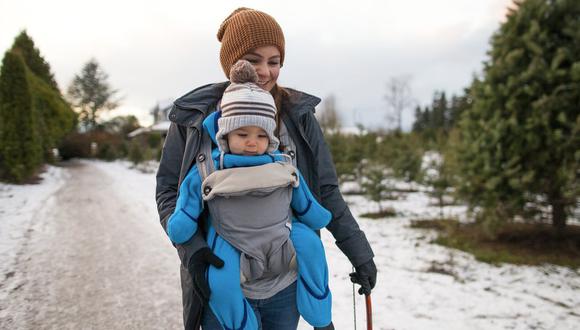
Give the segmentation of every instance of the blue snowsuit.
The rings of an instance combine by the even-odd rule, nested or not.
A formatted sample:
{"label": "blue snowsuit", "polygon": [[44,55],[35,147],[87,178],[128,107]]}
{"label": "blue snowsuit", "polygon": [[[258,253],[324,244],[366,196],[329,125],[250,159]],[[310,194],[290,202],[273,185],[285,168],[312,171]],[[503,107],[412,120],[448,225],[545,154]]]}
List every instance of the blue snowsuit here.
{"label": "blue snowsuit", "polygon": [[[298,268],[297,293],[297,307],[303,318],[312,326],[321,327],[328,325],[331,321],[331,296],[328,286],[328,271],[323,244],[314,231],[326,226],[331,220],[331,213],[320,205],[313,196],[299,171],[299,185],[293,189],[290,207],[293,211],[290,239],[295,249]],[[224,261],[224,267],[220,269],[210,266],[208,270],[208,280],[211,291],[209,305],[224,329],[257,329],[258,323],[251,307],[243,295],[240,284],[240,251],[227,241],[217,234],[211,223],[211,213],[208,218],[208,231],[207,242],[214,253]],[[180,188],[175,210],[169,219],[167,225],[167,231],[170,238],[177,245],[189,240],[197,230],[199,217],[204,207],[201,188],[202,182],[198,169],[195,165],[188,173]],[[258,166],[284,160],[279,152],[275,152],[271,155],[248,156],[229,154],[223,155],[222,164],[224,168]],[[202,124],[208,134],[216,145],[217,120],[218,112],[207,117]],[[214,147],[212,155],[216,168],[219,168],[220,151]]]}

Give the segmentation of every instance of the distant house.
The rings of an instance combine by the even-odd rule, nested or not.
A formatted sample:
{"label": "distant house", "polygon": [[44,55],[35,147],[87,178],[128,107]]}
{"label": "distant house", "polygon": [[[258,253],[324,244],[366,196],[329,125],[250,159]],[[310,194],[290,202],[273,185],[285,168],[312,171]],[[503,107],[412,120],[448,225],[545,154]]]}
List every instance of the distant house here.
{"label": "distant house", "polygon": [[144,134],[148,134],[154,132],[160,133],[164,139],[166,135],[170,125],[170,121],[169,120],[165,120],[147,127],[141,127],[131,132],[127,135],[129,138],[133,138],[140,135]]}
{"label": "distant house", "polygon": [[141,135],[146,135],[152,133],[160,133],[163,138],[165,138],[167,134],[170,124],[168,117],[173,104],[172,100],[167,100],[162,102],[157,103],[155,107],[150,112],[153,117],[153,124],[147,127],[141,127],[131,132],[127,136],[130,138],[134,138]]}

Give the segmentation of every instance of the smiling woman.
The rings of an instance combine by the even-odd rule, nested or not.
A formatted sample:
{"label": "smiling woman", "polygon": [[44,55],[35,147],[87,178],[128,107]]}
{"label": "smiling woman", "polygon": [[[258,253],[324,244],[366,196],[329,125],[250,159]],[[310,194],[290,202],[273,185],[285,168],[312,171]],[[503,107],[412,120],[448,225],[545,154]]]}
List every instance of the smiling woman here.
{"label": "smiling woman", "polygon": [[277,81],[280,72],[281,64],[281,57],[280,52],[276,46],[267,46],[259,47],[245,54],[242,58],[250,62],[256,70],[259,79],[257,84],[263,89],[267,91],[271,91]]}
{"label": "smiling woman", "polygon": [[[239,60],[255,70],[257,77],[255,84],[228,82],[206,85],[192,91],[175,101],[169,117],[172,122],[165,143],[157,177],[157,202],[161,223],[173,238],[173,228],[195,228],[174,242],[180,256],[185,329],[219,329],[230,328],[295,330],[300,316],[317,329],[334,329],[331,319],[331,296],[328,286],[328,272],[323,246],[314,231],[324,226],[332,233],[338,246],[357,270],[350,275],[352,281],[361,285],[360,294],[370,294],[376,282],[376,267],[373,260],[374,255],[368,241],[353,217],[340,192],[333,162],[314,114],[314,107],[320,102],[319,98],[292,89],[279,86],[277,82],[285,59],[285,39],[281,28],[273,17],[263,12],[247,8],[238,8],[225,19],[216,35],[221,43],[220,62],[226,77],[230,78],[230,70]],[[226,211],[207,200],[209,212],[200,213],[203,206],[200,201],[202,181],[199,174],[207,171],[207,160],[227,169],[227,151],[257,166],[264,165],[257,160],[278,162],[281,152],[296,170],[293,177],[299,179],[291,196],[291,205],[280,203],[242,203],[238,210]],[[280,246],[274,243],[280,237],[245,232],[245,238],[238,242],[220,225],[226,213],[238,215],[237,226],[242,227],[249,221],[265,218],[263,211],[259,217],[243,217],[249,210],[270,210],[265,213],[291,214],[287,222],[282,223],[283,241],[290,244],[287,254],[293,262],[286,263],[278,259]],[[261,263],[242,247],[265,239],[270,245],[269,251],[263,251],[267,257]],[[239,305],[217,305],[216,301],[228,304],[243,290]],[[205,152],[210,138],[218,145],[211,153]],[[256,261],[264,267],[251,266],[249,274],[261,274],[250,278],[244,264],[255,265]],[[252,184],[270,173],[265,171],[252,180]],[[213,187],[205,186],[202,192],[210,194]],[[241,123],[251,117],[254,124]],[[267,139],[269,143],[267,150],[263,150]],[[281,261],[286,267],[276,267]],[[240,274],[231,278],[232,271]],[[228,243],[237,247],[228,249]],[[227,133],[227,143],[222,137]]]}

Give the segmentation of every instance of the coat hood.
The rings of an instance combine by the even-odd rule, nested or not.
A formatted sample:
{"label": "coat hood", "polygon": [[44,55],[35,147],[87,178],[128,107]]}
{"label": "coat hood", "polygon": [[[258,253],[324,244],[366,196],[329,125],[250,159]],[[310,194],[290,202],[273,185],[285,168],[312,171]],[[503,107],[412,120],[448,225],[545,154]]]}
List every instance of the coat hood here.
{"label": "coat hood", "polygon": [[[203,120],[207,115],[215,110],[218,102],[222,97],[224,91],[230,83],[230,81],[205,85],[191,91],[174,101],[173,106],[169,114],[169,118],[171,121],[184,126],[201,128]],[[286,109],[290,109],[289,115],[299,117],[303,114],[309,111],[315,112],[315,108],[322,100],[315,96],[289,88],[284,88],[289,91],[290,95],[285,106]]]}
{"label": "coat hood", "polygon": [[218,120],[221,116],[221,112],[217,111],[216,111],[207,116],[206,118],[203,122],[203,130],[208,133],[212,141],[215,145],[218,145],[216,136],[218,128]]}

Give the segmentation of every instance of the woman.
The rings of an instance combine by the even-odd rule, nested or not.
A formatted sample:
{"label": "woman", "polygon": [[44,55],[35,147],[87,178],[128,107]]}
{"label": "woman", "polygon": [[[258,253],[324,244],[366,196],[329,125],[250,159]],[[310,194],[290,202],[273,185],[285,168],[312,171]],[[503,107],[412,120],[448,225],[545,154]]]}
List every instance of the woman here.
{"label": "woman", "polygon": [[[321,130],[314,116],[314,107],[320,102],[318,98],[298,91],[278,86],[277,82],[280,70],[284,63],[285,45],[283,32],[275,20],[263,12],[246,8],[239,8],[226,18],[218,30],[218,39],[221,43],[220,58],[222,68],[227,78],[231,67],[237,60],[244,59],[252,63],[258,74],[258,85],[273,95],[278,109],[277,120],[278,134],[285,134],[292,141],[282,147],[283,151],[295,159],[298,168],[315,196],[332,214],[332,220],[327,227],[336,239],[336,243],[357,270],[350,275],[352,281],[361,285],[359,294],[369,294],[376,282],[376,269],[373,259],[373,252],[365,236],[351,214],[339,191],[337,179],[330,153],[324,141]],[[191,167],[195,165],[201,141],[202,123],[205,117],[215,110],[228,82],[202,86],[175,101],[169,117],[172,122],[164,145],[162,157],[157,175],[156,197],[162,226],[166,229],[167,220],[175,208],[178,187]],[[213,254],[207,244],[203,230],[198,230],[195,236],[185,243],[176,245],[181,262],[181,273],[184,320],[185,329],[198,329],[201,324],[204,329],[220,329],[219,325],[208,308],[203,308],[209,298],[210,292],[205,274],[208,266],[223,267],[223,261]],[[275,279],[263,279],[262,288],[274,288],[265,296],[249,300],[264,329],[296,329],[299,317],[295,302],[296,283],[282,288],[278,287]]]}

